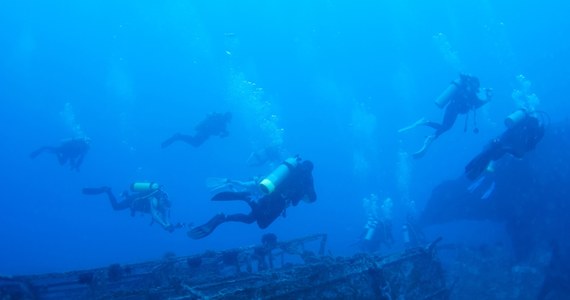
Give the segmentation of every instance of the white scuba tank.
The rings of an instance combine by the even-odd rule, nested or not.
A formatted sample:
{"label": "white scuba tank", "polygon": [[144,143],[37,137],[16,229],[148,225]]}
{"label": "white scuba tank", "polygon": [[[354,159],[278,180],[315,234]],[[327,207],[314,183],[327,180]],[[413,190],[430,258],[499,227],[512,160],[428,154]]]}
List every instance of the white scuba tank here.
{"label": "white scuba tank", "polygon": [[459,88],[461,84],[462,83],[460,78],[458,78],[451,82],[448,86],[438,97],[435,101],[435,103],[438,107],[442,109],[443,108],[447,105],[456,94],[459,90]]}
{"label": "white scuba tank", "polygon": [[260,182],[260,189],[263,193],[268,194],[272,193],[276,188],[278,186],[288,177],[290,173],[289,166],[296,167],[298,163],[298,157],[290,157],[282,163],[272,172],[265,178]]}

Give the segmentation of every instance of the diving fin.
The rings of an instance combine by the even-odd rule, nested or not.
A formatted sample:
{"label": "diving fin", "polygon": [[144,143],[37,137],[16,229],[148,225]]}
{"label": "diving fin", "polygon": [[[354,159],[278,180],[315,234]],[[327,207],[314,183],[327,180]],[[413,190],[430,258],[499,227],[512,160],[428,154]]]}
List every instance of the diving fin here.
{"label": "diving fin", "polygon": [[163,148],[163,149],[169,146],[176,141],[180,139],[180,134],[178,133],[176,134],[175,134],[171,137],[167,139],[161,143],[161,148]]}
{"label": "diving fin", "polygon": [[48,149],[48,147],[43,147],[41,148],[40,148],[30,153],[29,156],[32,159],[34,159],[39,155]]}
{"label": "diving fin", "polygon": [[222,213],[216,215],[206,223],[202,225],[192,228],[187,234],[190,238],[195,239],[200,239],[205,237],[212,233],[217,227],[218,226],[226,221],[226,216]]}
{"label": "diving fin", "polygon": [[228,178],[210,177],[206,179],[206,185],[209,190],[213,190],[222,188],[223,187],[229,183],[229,179]]}
{"label": "diving fin", "polygon": [[398,130],[398,133],[401,133],[415,128],[422,125],[426,124],[427,120],[425,118],[421,118],[412,124],[406,127],[402,128]]}
{"label": "diving fin", "polygon": [[435,140],[435,136],[433,135],[431,135],[427,137],[426,138],[423,145],[421,149],[416,152],[412,154],[412,156],[414,159],[418,159],[422,158],[425,154],[428,148],[433,142]]}

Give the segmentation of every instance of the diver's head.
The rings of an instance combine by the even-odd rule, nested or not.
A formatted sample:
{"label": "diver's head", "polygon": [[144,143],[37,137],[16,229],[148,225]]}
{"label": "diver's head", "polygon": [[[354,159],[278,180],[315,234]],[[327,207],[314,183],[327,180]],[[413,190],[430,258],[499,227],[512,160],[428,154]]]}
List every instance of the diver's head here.
{"label": "diver's head", "polygon": [[477,91],[480,87],[480,82],[478,78],[470,74],[467,74],[463,73],[459,75],[464,88],[468,90],[475,91]]}

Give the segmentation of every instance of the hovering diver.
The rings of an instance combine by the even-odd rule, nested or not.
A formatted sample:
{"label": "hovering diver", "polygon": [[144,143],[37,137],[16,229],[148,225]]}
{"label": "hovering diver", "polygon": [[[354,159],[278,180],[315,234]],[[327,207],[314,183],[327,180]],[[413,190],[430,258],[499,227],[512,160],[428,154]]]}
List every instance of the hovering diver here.
{"label": "hovering diver", "polygon": [[504,155],[508,153],[517,158],[522,158],[524,154],[532,150],[540,141],[544,135],[544,127],[537,117],[523,109],[514,112],[506,118],[505,122],[507,129],[501,136],[494,139],[488,144],[484,150],[469,162],[465,168],[465,172],[467,177],[472,180],[476,179],[489,165],[493,161],[497,161]]}
{"label": "hovering diver", "polygon": [[137,182],[132,184],[130,188],[133,193],[131,194],[126,191],[122,193],[122,201],[118,202],[110,187],[89,188],[85,188],[81,191],[86,195],[92,195],[107,194],[113,209],[117,211],[131,209],[131,215],[134,216],[136,212],[139,212],[151,214],[153,222],[159,223],[166,231],[173,232],[174,230],[183,226],[181,223],[174,225],[170,223],[169,219],[171,203],[167,195],[163,190],[161,185],[153,182]]}
{"label": "hovering diver", "polygon": [[224,113],[211,113],[194,128],[196,132],[193,136],[177,133],[163,142],[161,145],[162,148],[166,148],[176,141],[181,141],[189,144],[194,147],[198,147],[201,145],[211,136],[227,137],[229,134],[226,127],[232,118],[232,114],[229,112]]}
{"label": "hovering diver", "polygon": [[[460,74],[459,78],[451,82],[447,89],[436,99],[435,104],[441,108],[446,107],[442,123],[432,122],[422,118],[410,126],[400,129],[399,132],[403,132],[421,126],[426,126],[434,128],[435,132],[431,135],[427,136],[421,149],[414,153],[412,156],[417,159],[423,157],[430,145],[442,134],[451,129],[457,119],[458,115],[463,114],[467,115],[472,109],[474,111],[491,100],[492,94],[491,89],[485,89],[485,99],[480,99],[478,94],[480,89],[479,79],[473,76],[465,74]],[[475,128],[473,132],[477,133],[479,129]]]}
{"label": "hovering diver", "polygon": [[392,208],[393,206],[391,198],[387,198],[383,201],[379,201],[377,194],[371,194],[363,199],[363,205],[366,211],[367,219],[363,232],[359,240],[358,244],[361,250],[365,252],[378,252],[383,244],[390,247],[394,244],[394,238],[392,232]]}
{"label": "hovering diver", "polygon": [[281,215],[285,215],[286,209],[290,206],[296,206],[302,200],[311,203],[316,201],[317,196],[314,189],[313,179],[312,175],[313,165],[311,161],[306,160],[302,160],[298,157],[291,157],[282,162],[276,169],[259,183],[259,188],[266,194],[258,199],[253,199],[251,192],[222,192],[215,195],[211,200],[214,201],[228,201],[239,200],[243,201],[250,206],[251,210],[249,214],[238,214],[226,215],[222,213],[216,215],[206,223],[192,229],[188,233],[189,237],[196,239],[200,239],[205,237],[212,233],[218,226],[226,222],[240,222],[248,224],[256,222],[260,229],[266,228]]}
{"label": "hovering diver", "polygon": [[34,151],[29,155],[31,159],[35,159],[38,156],[44,152],[54,154],[58,159],[60,165],[64,165],[67,163],[69,163],[70,170],[79,172],[79,168],[83,162],[84,158],[90,147],[90,138],[86,137],[80,137],[78,138],[73,138],[62,141],[60,145],[56,147],[48,146],[44,146]]}

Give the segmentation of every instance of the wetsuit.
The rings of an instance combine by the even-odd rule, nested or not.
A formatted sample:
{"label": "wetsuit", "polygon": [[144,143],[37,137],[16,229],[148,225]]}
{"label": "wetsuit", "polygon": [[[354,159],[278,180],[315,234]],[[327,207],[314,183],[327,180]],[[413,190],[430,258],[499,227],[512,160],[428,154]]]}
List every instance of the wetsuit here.
{"label": "wetsuit", "polygon": [[522,158],[525,153],[535,148],[535,147],[542,138],[544,134],[544,128],[540,123],[538,119],[532,116],[527,115],[526,117],[511,128],[507,129],[501,136],[492,140],[483,151],[470,161],[465,168],[465,172],[468,178],[473,180],[479,176],[487,167],[490,162],[500,159],[504,154],[508,153],[518,158]]}
{"label": "wetsuit", "polygon": [[226,222],[240,222],[250,224],[256,221],[260,229],[266,228],[281,215],[284,215],[287,207],[291,205],[296,206],[302,200],[306,198],[308,202],[312,202],[316,201],[316,194],[314,188],[312,173],[312,163],[308,161],[302,161],[295,167],[288,165],[291,173],[272,193],[265,195],[256,201],[251,199],[251,194],[247,192],[223,192],[216,195],[211,199],[214,201],[224,201],[241,200],[245,202],[250,206],[251,210],[250,214],[234,214],[230,215],[218,214],[205,224],[195,228],[189,232],[189,236],[195,239],[203,238],[208,235],[219,225]]}

